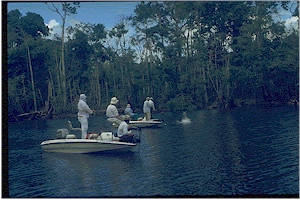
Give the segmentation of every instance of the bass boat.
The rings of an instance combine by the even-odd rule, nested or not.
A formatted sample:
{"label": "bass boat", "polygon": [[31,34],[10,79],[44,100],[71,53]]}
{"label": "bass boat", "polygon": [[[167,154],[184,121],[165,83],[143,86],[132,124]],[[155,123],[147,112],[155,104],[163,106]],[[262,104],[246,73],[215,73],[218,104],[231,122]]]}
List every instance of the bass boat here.
{"label": "bass boat", "polygon": [[99,134],[95,133],[91,133],[87,135],[87,139],[77,139],[74,134],[70,134],[68,129],[58,129],[57,139],[44,141],[40,144],[42,149],[47,152],[73,153],[85,153],[108,152],[127,152],[132,150],[132,148],[136,146],[140,139],[134,139],[130,141],[123,141],[118,137],[114,136],[113,132],[103,132]]}
{"label": "bass boat", "polygon": [[[162,123],[163,120],[159,119],[155,119],[145,120],[145,118],[140,117],[136,120],[130,120],[129,122],[129,126],[132,127],[140,128],[155,127],[160,127]],[[118,124],[114,123],[112,123],[112,127],[117,128],[118,126]],[[123,119],[127,116],[125,115],[121,115],[119,116]],[[129,117],[131,116],[126,115]]]}
{"label": "bass boat", "polygon": [[[158,119],[153,119],[149,120],[133,120],[129,121],[129,126],[134,127],[141,128],[156,127],[160,127],[160,126],[162,123],[162,121]],[[118,124],[114,123],[112,123],[112,126],[115,128],[119,127],[118,126]]]}
{"label": "bass boat", "polygon": [[150,127],[160,127],[161,123],[162,125],[162,120],[156,119],[153,119],[149,120],[140,120],[132,121],[134,120],[129,121],[129,125],[130,125],[141,128]]}

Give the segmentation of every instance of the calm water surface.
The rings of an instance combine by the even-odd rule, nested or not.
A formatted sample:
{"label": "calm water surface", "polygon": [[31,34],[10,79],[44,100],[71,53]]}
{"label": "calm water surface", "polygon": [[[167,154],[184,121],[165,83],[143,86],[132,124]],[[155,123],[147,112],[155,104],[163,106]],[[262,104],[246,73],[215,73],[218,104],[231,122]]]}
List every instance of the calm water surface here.
{"label": "calm water surface", "polygon": [[[298,108],[290,107],[282,107],[280,108],[240,108],[222,111],[218,110],[188,112],[188,117],[192,120],[192,124],[180,124],[175,122],[182,118],[182,113],[174,113],[154,114],[154,117],[164,119],[164,123],[161,128],[143,129],[141,133],[141,144],[130,154],[68,154],[43,152],[39,145],[42,141],[55,138],[56,130],[60,128],[67,128],[67,121],[71,120],[74,126],[80,126],[76,118],[9,123],[8,173],[9,185],[9,195],[14,198],[23,197],[152,197],[157,195],[171,197],[186,195],[191,196],[268,194],[266,195],[287,194],[299,194],[299,121]],[[91,116],[89,121],[90,127],[89,131],[104,131],[110,129],[105,116]]]}

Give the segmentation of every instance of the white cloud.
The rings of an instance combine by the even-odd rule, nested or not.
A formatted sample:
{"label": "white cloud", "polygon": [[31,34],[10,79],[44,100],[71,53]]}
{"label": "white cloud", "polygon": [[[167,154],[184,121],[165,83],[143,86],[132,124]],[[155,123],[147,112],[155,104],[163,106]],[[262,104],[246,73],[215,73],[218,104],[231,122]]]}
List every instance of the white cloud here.
{"label": "white cloud", "polygon": [[55,35],[53,34],[57,34],[60,35],[61,31],[61,29],[60,25],[55,19],[51,19],[48,23],[45,23],[46,27],[47,25],[50,30],[50,37],[48,38],[51,38]]}
{"label": "white cloud", "polygon": [[51,19],[48,24],[45,24],[50,28],[52,28],[56,26],[60,26],[59,25],[58,21],[57,23],[55,19]]}
{"label": "white cloud", "polygon": [[294,17],[296,16],[289,18],[286,20],[285,21],[285,25],[288,29],[295,28],[293,29],[298,29],[298,17]]}
{"label": "white cloud", "polygon": [[[52,19],[47,23],[44,24],[50,29],[49,33],[51,34],[47,37],[45,38],[52,39],[53,39],[55,34],[56,34],[61,37],[61,30],[62,32],[61,28],[62,28],[59,22],[58,22],[54,19]],[[66,25],[65,29],[66,28],[70,26],[76,26],[74,25],[82,23],[80,21],[73,18],[70,19],[66,21]],[[69,36],[72,37],[72,36],[73,35]],[[66,38],[65,39],[66,41]]]}

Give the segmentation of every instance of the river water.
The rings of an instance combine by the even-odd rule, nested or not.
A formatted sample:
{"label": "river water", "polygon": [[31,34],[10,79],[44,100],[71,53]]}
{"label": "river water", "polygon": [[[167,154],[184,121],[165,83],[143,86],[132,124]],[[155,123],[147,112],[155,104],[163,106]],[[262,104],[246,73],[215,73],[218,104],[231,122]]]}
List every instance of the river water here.
{"label": "river water", "polygon": [[[160,118],[164,120],[162,128],[141,129],[141,143],[132,153],[122,154],[74,154],[52,153],[43,152],[39,145],[42,141],[55,138],[56,130],[60,128],[67,128],[67,120],[73,121],[73,126],[80,126],[76,118],[15,122],[9,123],[8,150],[8,186],[9,197],[17,198],[24,197],[138,197],[188,197],[230,195],[276,195],[299,194],[299,121],[298,108],[291,107],[263,108],[250,107],[227,110],[215,110],[188,112],[188,116],[191,120],[192,124],[180,124],[175,121],[182,119],[182,113],[170,113],[154,114],[154,118]],[[91,116],[89,120],[89,131],[104,131],[110,129],[105,116]]]}

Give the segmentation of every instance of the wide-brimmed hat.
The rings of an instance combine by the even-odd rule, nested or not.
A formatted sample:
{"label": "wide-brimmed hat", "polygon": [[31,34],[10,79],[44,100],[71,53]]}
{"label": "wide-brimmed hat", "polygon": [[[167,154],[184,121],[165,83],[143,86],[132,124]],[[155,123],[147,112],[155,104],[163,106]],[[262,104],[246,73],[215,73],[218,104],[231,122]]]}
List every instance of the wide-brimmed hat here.
{"label": "wide-brimmed hat", "polygon": [[150,100],[154,100],[153,97],[150,97]]}
{"label": "wide-brimmed hat", "polygon": [[110,104],[114,104],[118,103],[119,100],[115,97],[113,97],[110,102]]}
{"label": "wide-brimmed hat", "polygon": [[81,100],[85,100],[87,98],[85,94],[80,94],[80,98]]}
{"label": "wide-brimmed hat", "polygon": [[128,103],[126,107],[129,108],[132,106],[129,104]]}
{"label": "wide-brimmed hat", "polygon": [[150,97],[146,97],[146,100],[150,100]]}

